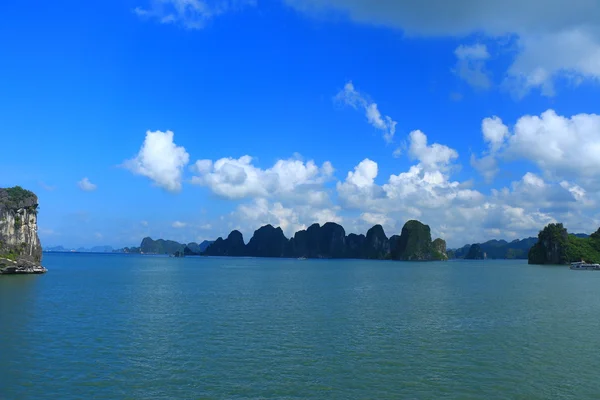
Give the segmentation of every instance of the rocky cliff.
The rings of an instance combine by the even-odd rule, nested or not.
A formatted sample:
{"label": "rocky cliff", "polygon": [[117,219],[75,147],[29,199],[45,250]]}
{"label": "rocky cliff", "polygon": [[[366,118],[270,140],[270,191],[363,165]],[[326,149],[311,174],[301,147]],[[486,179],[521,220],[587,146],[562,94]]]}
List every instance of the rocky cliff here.
{"label": "rocky cliff", "polygon": [[566,250],[568,242],[568,233],[566,228],[560,223],[556,224],[549,224],[538,234],[538,241],[530,250],[528,256],[528,264],[564,264],[568,261],[566,253]]}
{"label": "rocky cliff", "polygon": [[416,221],[409,221],[404,227],[401,235],[388,239],[381,225],[376,225],[367,231],[366,235],[346,234],[344,229],[341,225],[330,222],[326,223],[322,226],[316,223],[303,230],[296,232],[294,236],[288,240],[281,229],[266,225],[255,231],[248,244],[244,245],[241,233],[234,230],[227,239],[220,238],[208,247],[203,254],[213,256],[287,257],[294,258],[346,258],[369,259],[385,259],[431,261],[447,259],[445,241],[438,239],[432,243],[429,226]]}
{"label": "rocky cliff", "polygon": [[482,260],[486,258],[486,255],[479,244],[473,244],[469,249],[467,255],[463,258],[467,259],[476,260]]}
{"label": "rocky cliff", "polygon": [[567,229],[560,223],[554,223],[546,226],[538,235],[538,241],[530,250],[528,256],[528,264],[566,264],[570,262],[583,261],[594,263],[600,263],[600,229],[591,235],[587,236],[568,234]]}
{"label": "rocky cliff", "polygon": [[43,273],[47,270],[40,265],[42,256],[42,249],[37,232],[38,197],[33,193],[18,186],[12,188],[0,189],[0,274],[35,273]]}
{"label": "rocky cliff", "polygon": [[393,260],[416,261],[421,261],[444,260],[448,258],[446,252],[446,244],[444,240],[439,238],[432,242],[431,238],[430,227],[416,220],[410,220],[405,224],[399,237],[393,237],[392,247],[393,249],[391,256]]}
{"label": "rocky cliff", "polygon": [[203,254],[213,256],[247,256],[246,247],[241,232],[235,230],[230,233],[226,239],[223,239],[220,237],[212,244],[207,248]]}

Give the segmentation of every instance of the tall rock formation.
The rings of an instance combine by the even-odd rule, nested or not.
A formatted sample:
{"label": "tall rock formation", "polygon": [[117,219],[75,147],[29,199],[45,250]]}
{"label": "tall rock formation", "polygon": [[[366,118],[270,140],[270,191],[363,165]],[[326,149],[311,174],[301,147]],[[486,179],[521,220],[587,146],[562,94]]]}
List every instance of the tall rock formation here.
{"label": "tall rock formation", "polygon": [[211,256],[246,256],[247,254],[244,241],[242,233],[234,229],[228,236],[225,240],[220,237],[212,244],[207,248],[203,254]]}
{"label": "tall rock formation", "polygon": [[479,244],[472,244],[467,254],[464,258],[466,259],[479,260],[486,258],[484,252]]}
{"label": "tall rock formation", "polygon": [[249,255],[256,257],[285,257],[288,245],[288,240],[283,233],[282,229],[280,227],[276,228],[269,224],[262,227],[255,231],[247,246],[246,247],[245,252]]}
{"label": "tall rock formation", "polygon": [[346,234],[344,228],[337,223],[329,222],[321,226],[317,223],[313,224],[306,229],[296,232],[292,238],[288,240],[281,229],[268,225],[262,227],[255,231],[249,243],[245,246],[240,232],[234,230],[225,241],[221,237],[209,246],[203,254],[211,256],[235,256],[319,258],[391,259],[395,256],[397,260],[447,260],[445,240],[437,239],[432,243],[429,227],[417,221],[410,221],[404,227],[401,235],[388,239],[381,225],[376,225],[369,229],[366,235]]}
{"label": "tall rock formation", "polygon": [[569,261],[567,256],[568,236],[567,230],[562,223],[552,224],[546,226],[538,235],[538,242],[533,246],[531,248],[528,255],[528,264],[565,264]]}
{"label": "tall rock formation", "polygon": [[446,245],[442,239],[436,239],[435,244],[431,241],[430,227],[416,220],[411,220],[406,222],[399,237],[395,237],[392,246],[393,250],[391,256],[393,260],[414,261],[421,261],[444,260],[448,258],[445,251]]}
{"label": "tall rock formation", "polygon": [[346,238],[346,258],[352,258],[361,259],[365,258],[365,243],[366,239],[365,235],[361,234],[359,235],[351,233]]}
{"label": "tall rock formation", "polygon": [[364,250],[364,254],[365,258],[370,259],[385,259],[389,258],[390,250],[390,245],[387,237],[381,225],[377,224],[368,230],[365,241]]}
{"label": "tall rock formation", "polygon": [[338,224],[332,222],[328,222],[321,226],[317,223],[313,224],[306,230],[298,231],[290,241],[287,248],[286,256],[291,257],[322,258],[342,258],[347,257],[346,252],[346,235],[343,227]]}
{"label": "tall rock formation", "polygon": [[42,257],[42,249],[37,232],[38,197],[33,193],[18,186],[12,188],[0,189],[0,274],[35,273],[45,273],[46,269],[40,265]]}

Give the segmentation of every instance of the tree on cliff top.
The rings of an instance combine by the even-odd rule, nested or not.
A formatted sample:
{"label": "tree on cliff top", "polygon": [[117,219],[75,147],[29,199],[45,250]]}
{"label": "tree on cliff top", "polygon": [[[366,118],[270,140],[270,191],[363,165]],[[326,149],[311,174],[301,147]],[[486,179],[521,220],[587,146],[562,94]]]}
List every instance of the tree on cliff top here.
{"label": "tree on cliff top", "polygon": [[600,228],[589,237],[578,237],[568,233],[562,224],[550,224],[541,231],[538,236],[538,242],[529,250],[528,260],[529,264],[564,264],[581,260],[593,263],[600,263]]}
{"label": "tree on cliff top", "polygon": [[18,208],[30,206],[37,206],[37,197],[34,193],[19,186],[4,189],[0,188],[0,208],[4,207],[9,208]]}
{"label": "tree on cliff top", "polygon": [[562,223],[552,223],[547,225],[544,229],[539,232],[538,237],[538,241],[530,250],[528,256],[528,264],[564,264],[568,261],[567,252],[568,234]]}

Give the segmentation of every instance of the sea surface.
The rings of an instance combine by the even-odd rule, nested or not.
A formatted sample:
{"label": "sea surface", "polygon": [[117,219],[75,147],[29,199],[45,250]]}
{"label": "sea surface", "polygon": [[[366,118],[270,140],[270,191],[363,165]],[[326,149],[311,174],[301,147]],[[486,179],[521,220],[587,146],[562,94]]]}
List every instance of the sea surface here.
{"label": "sea surface", "polygon": [[428,263],[352,260],[309,260],[187,257],[182,259],[154,256],[99,254],[44,254],[44,264],[50,272],[39,276],[0,276],[0,399],[446,399],[591,399],[600,397],[600,271],[570,271],[567,267],[527,265],[525,261],[457,261]]}

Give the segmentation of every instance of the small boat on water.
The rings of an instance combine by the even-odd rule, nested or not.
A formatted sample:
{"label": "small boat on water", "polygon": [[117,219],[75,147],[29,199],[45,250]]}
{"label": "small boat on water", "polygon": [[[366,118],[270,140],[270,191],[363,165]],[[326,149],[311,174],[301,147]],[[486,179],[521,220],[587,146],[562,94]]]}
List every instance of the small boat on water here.
{"label": "small boat on water", "polygon": [[575,270],[600,270],[600,264],[594,263],[587,263],[583,261],[579,261],[581,262],[575,262],[571,263],[570,268],[570,269]]}

